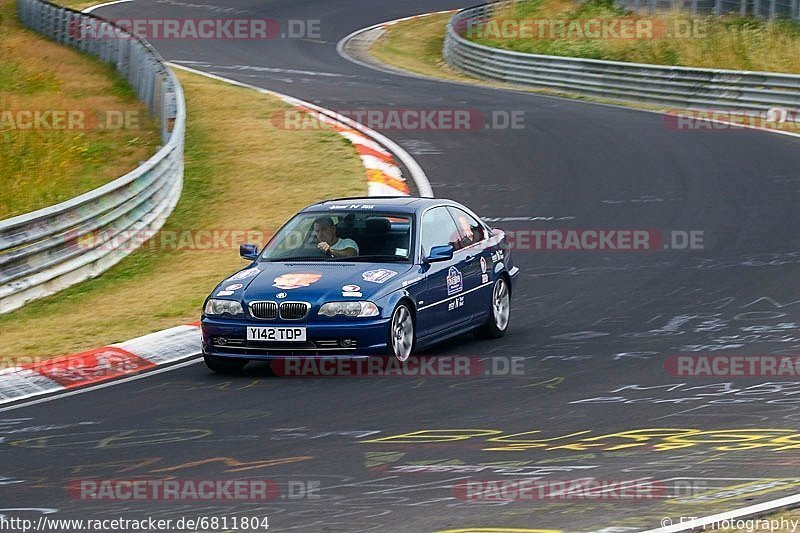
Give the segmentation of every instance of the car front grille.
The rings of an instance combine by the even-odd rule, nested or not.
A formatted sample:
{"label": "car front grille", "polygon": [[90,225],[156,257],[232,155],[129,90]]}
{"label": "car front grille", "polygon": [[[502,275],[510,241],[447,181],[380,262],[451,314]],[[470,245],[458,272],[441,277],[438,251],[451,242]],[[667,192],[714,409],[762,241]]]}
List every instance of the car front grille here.
{"label": "car front grille", "polygon": [[299,320],[305,317],[310,309],[311,305],[306,302],[283,302],[280,306],[280,317],[285,320]]}
{"label": "car front grille", "polygon": [[268,301],[257,301],[250,303],[250,310],[251,314],[254,318],[268,320],[277,318],[278,308],[276,302]]}

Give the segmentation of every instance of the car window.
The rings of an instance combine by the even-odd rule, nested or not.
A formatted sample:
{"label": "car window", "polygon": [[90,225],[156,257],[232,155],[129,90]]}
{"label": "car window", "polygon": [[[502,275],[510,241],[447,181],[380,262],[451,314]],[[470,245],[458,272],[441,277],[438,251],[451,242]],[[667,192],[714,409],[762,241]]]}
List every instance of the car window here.
{"label": "car window", "polygon": [[327,261],[333,259],[319,249],[320,236],[317,230],[324,229],[324,238],[340,248],[345,247],[355,248],[357,254],[339,259],[366,261],[373,260],[377,262],[396,261],[407,262],[411,260],[413,229],[411,217],[406,214],[391,212],[332,212],[313,211],[301,213],[294,217],[281,228],[265,247],[260,260],[265,261],[296,260],[312,260]]}
{"label": "car window", "polygon": [[461,246],[461,237],[457,227],[451,216],[445,207],[438,207],[427,211],[423,216],[421,227],[421,241],[422,253],[424,257],[428,256],[432,247],[451,244],[457,251]]}
{"label": "car window", "polygon": [[481,241],[486,238],[484,226],[472,216],[459,208],[447,207],[456,223],[460,232],[460,247],[466,247]]}

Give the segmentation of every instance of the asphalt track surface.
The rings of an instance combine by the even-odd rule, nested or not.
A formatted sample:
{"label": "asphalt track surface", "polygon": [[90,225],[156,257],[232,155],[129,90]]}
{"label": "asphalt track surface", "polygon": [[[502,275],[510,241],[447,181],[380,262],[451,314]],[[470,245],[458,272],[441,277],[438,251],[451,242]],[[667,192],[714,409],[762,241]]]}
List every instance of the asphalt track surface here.
{"label": "asphalt track surface", "polygon": [[[670,376],[663,365],[671,354],[797,354],[800,343],[798,220],[800,149],[797,139],[753,131],[673,131],[660,115],[560,99],[391,75],[347,62],[336,53],[337,40],[357,29],[404,16],[467,5],[455,1],[243,0],[196,3],[138,0],[98,10],[104,17],[201,18],[218,16],[321,20],[322,39],[259,41],[163,41],[154,43],[168,60],[302,98],[333,109],[376,108],[524,110],[524,130],[390,131],[384,133],[411,152],[427,172],[436,195],[465,202],[485,217],[551,217],[493,224],[507,229],[530,230],[565,228],[703,230],[705,249],[622,252],[515,251],[522,274],[513,296],[510,332],[499,341],[478,341],[467,335],[428,352],[437,355],[474,355],[494,359],[524,357],[524,376],[414,379],[386,378],[280,379],[258,366],[233,379],[211,374],[202,364],[2,414],[0,457],[0,508],[33,509],[0,512],[10,516],[84,518],[214,516],[268,516],[272,531],[433,531],[475,527],[573,531],[634,531],[658,526],[662,517],[699,516],[792,494],[800,484],[800,383],[794,378],[703,378]],[[318,499],[279,498],[272,502],[79,501],[69,497],[64,487],[71,479],[128,479],[166,476],[182,479],[262,479],[319,482]],[[454,497],[453,484],[465,480],[524,477],[551,479],[663,480],[671,497],[678,482],[695,483],[698,490],[681,498],[644,500],[469,502]],[[458,472],[457,465],[484,467],[480,472]],[[409,471],[419,465],[438,466],[438,471]],[[433,429],[410,439],[396,436]]]}

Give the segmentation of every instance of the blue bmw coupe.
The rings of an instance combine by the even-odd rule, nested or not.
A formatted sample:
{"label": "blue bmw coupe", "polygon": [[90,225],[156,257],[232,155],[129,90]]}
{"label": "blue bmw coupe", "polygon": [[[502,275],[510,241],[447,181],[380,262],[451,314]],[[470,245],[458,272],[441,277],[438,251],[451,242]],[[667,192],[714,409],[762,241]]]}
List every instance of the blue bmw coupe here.
{"label": "blue bmw coupe", "polygon": [[239,254],[251,264],[220,283],[205,302],[201,321],[204,359],[210,369],[220,372],[238,371],[250,360],[270,360],[288,357],[342,357],[390,355],[404,362],[414,351],[474,329],[481,337],[496,338],[504,335],[509,325],[511,288],[520,269],[514,266],[504,232],[488,227],[468,208],[450,200],[404,197],[340,198],[311,205],[290,219],[260,252],[255,245],[241,245]]}

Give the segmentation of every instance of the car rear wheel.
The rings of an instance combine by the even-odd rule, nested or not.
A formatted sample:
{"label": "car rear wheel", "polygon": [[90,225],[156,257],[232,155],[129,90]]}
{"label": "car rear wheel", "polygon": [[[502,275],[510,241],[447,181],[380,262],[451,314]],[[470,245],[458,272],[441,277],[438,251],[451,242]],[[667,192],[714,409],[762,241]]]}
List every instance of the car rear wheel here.
{"label": "car rear wheel", "polygon": [[507,280],[503,277],[499,277],[495,282],[492,293],[490,314],[485,324],[476,331],[479,337],[486,338],[499,338],[503,336],[507,330],[510,318],[510,293]]}
{"label": "car rear wheel", "polygon": [[220,357],[216,357],[204,354],[204,361],[207,367],[211,370],[218,373],[234,373],[242,370],[247,363],[247,360],[232,358]]}
{"label": "car rear wheel", "polygon": [[401,302],[395,309],[392,315],[390,326],[388,346],[392,354],[400,361],[406,361],[409,357],[413,349],[415,338],[414,324],[410,308],[405,304]]}

